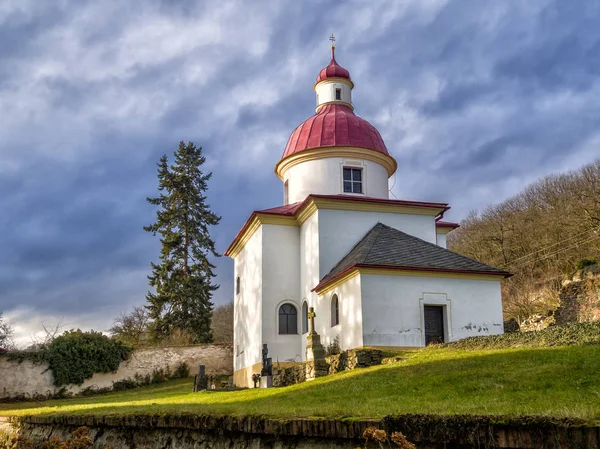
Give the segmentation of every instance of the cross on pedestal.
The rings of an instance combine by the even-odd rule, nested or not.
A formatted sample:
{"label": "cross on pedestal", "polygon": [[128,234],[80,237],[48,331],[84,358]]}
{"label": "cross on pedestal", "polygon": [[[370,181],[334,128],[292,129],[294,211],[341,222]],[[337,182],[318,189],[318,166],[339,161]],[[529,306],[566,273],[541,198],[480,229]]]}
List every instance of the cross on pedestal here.
{"label": "cross on pedestal", "polygon": [[314,332],[314,319],[316,316],[315,312],[313,307],[311,307],[310,306],[308,315],[309,323],[309,334],[313,334]]}

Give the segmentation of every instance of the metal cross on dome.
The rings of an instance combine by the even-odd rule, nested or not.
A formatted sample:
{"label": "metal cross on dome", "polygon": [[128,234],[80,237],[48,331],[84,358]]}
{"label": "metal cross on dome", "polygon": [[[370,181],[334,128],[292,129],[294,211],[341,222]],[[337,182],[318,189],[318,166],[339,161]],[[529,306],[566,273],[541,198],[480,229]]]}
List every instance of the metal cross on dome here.
{"label": "metal cross on dome", "polygon": [[334,46],[335,41],[335,37],[333,33],[332,33],[330,37],[329,38],[329,39],[331,42],[332,49],[335,45]]}

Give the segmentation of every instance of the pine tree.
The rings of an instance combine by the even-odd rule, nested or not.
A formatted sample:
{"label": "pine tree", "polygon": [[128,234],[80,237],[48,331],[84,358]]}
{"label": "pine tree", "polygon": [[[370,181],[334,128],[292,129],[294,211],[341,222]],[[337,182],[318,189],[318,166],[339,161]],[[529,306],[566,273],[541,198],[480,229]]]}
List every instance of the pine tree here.
{"label": "pine tree", "polygon": [[206,200],[207,183],[213,173],[204,174],[201,169],[205,161],[201,147],[197,148],[192,142],[180,142],[173,165],[169,166],[166,154],[162,156],[158,165],[159,197],[146,199],[151,205],[159,206],[155,223],[143,229],[154,234],[160,233],[161,239],[160,264],[152,263],[152,274],[148,277],[150,286],[156,291],[147,293],[147,305],[152,321],[150,329],[152,338],[157,341],[169,336],[176,330],[189,334],[195,343],[212,342],[211,323],[213,305],[211,301],[212,294],[219,286],[212,284],[214,266],[209,260],[210,256],[219,257],[209,233],[209,227],[219,224],[220,217],[211,212]]}

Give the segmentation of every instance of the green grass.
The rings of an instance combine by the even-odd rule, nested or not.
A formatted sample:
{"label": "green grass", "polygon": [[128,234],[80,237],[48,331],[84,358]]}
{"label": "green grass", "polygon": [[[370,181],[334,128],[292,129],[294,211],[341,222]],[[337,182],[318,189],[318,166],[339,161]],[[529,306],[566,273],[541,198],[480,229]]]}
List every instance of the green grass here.
{"label": "green grass", "polygon": [[91,397],[33,403],[0,404],[0,416],[22,415],[71,414],[97,415],[150,413],[154,414],[181,413],[247,415],[279,417],[380,417],[390,414],[420,413],[437,414],[535,415],[557,417],[568,417],[596,420],[600,419],[600,344],[583,346],[497,350],[462,350],[443,348],[410,351],[406,353],[407,359],[398,363],[341,373],[290,387],[271,389],[254,389],[230,392],[213,392],[191,393],[191,380],[178,380],[155,386]]}

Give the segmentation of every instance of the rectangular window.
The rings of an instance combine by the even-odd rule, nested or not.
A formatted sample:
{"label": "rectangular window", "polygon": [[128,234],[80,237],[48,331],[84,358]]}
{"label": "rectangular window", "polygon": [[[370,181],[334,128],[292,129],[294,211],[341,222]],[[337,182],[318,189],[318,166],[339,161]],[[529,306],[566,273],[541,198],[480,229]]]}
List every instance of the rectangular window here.
{"label": "rectangular window", "polygon": [[287,179],[284,184],[284,205],[290,204],[289,203],[289,185]]}
{"label": "rectangular window", "polygon": [[337,100],[341,100],[342,99],[341,96],[341,89],[339,88],[336,89],[336,94],[334,95],[336,95],[335,99]]}
{"label": "rectangular window", "polygon": [[363,193],[362,184],[362,169],[358,168],[351,168],[343,167],[343,193],[355,193],[359,194]]}

